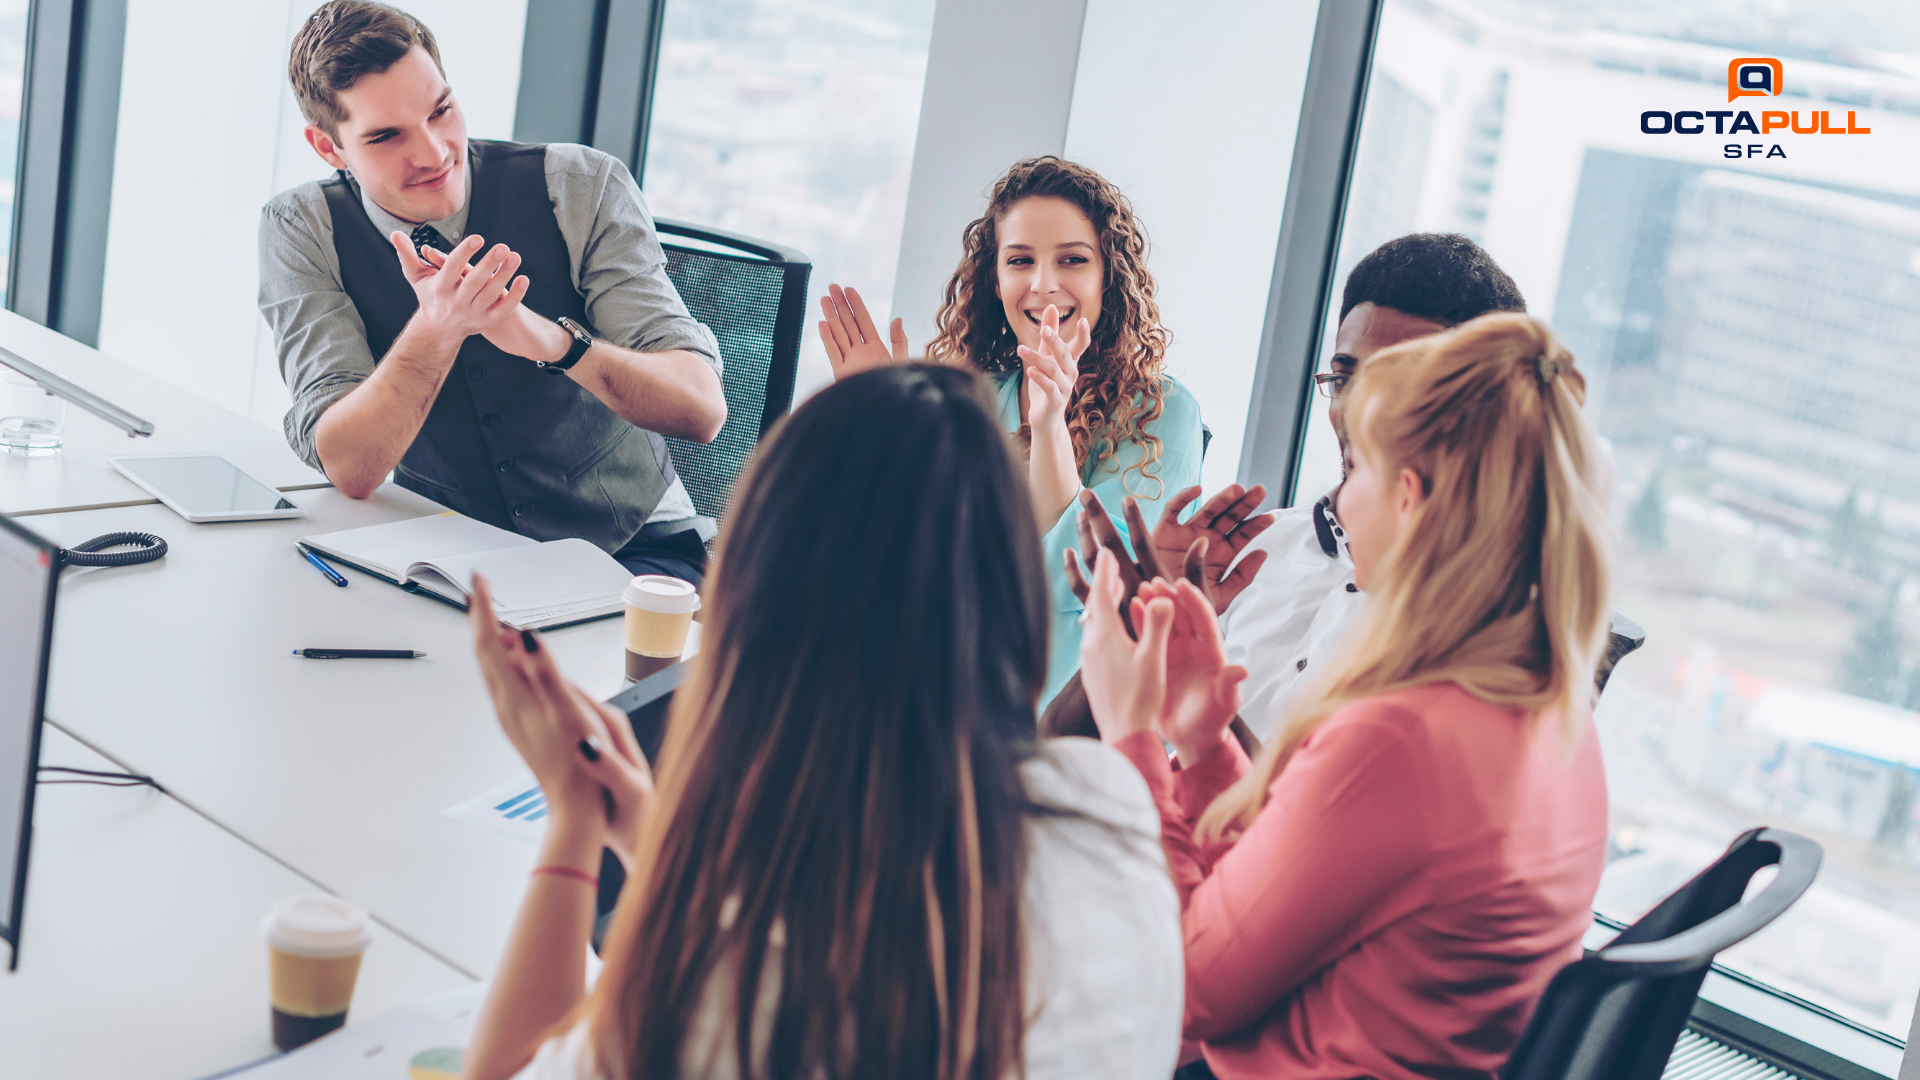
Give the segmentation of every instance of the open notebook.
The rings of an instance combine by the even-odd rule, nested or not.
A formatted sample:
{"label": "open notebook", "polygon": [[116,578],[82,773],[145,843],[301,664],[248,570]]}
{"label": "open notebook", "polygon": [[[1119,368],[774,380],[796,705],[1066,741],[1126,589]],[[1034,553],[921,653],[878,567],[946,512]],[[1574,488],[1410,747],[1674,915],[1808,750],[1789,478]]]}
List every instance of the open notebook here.
{"label": "open notebook", "polygon": [[465,609],[473,573],[478,570],[490,582],[496,616],[514,629],[547,629],[615,614],[623,610],[622,591],[634,576],[608,554],[588,541],[571,538],[542,542],[447,511],[440,514],[301,538],[301,542],[329,558]]}

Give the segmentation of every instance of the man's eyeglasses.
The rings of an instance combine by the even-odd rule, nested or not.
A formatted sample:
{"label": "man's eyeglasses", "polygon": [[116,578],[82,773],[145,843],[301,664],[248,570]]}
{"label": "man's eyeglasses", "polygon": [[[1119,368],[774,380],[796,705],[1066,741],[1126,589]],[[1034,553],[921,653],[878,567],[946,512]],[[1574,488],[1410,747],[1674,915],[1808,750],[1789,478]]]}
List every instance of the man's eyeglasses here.
{"label": "man's eyeglasses", "polygon": [[1341,398],[1352,380],[1352,374],[1335,372],[1333,373],[1318,373],[1313,376],[1314,383],[1322,395],[1330,399]]}

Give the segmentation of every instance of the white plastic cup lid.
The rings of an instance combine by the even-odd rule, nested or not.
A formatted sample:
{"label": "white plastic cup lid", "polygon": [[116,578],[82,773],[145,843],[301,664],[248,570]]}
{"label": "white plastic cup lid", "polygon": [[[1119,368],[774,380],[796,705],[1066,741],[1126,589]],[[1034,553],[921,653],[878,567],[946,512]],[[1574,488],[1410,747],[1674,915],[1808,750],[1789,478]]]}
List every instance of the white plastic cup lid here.
{"label": "white plastic cup lid", "polygon": [[642,575],[634,578],[623,591],[623,601],[627,604],[643,610],[664,614],[685,614],[700,611],[701,603],[697,589],[692,584],[680,579],[663,575]]}
{"label": "white plastic cup lid", "polygon": [[284,953],[321,959],[351,956],[363,952],[373,940],[370,922],[366,909],[332,896],[315,895],[290,898],[276,903],[263,920],[260,933],[272,947]]}

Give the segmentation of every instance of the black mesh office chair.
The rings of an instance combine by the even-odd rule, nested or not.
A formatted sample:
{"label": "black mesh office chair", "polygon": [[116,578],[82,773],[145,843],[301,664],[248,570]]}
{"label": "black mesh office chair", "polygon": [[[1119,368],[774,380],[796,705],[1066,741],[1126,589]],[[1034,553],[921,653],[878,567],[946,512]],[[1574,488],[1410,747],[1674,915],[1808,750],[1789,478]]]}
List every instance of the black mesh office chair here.
{"label": "black mesh office chair", "polygon": [[[1501,1080],[1659,1080],[1715,955],[1766,926],[1795,903],[1816,878],[1823,851],[1813,840],[1782,830],[1763,828],[1743,833],[1717,861],[1605,946],[1560,971],[1549,985],[1516,1050],[1501,1073]],[[1778,875],[1756,897],[1741,903],[1750,880],[1762,867],[1778,864]]]}
{"label": "black mesh office chair", "polygon": [[1597,667],[1595,675],[1596,697],[1603,692],[1614,668],[1622,658],[1643,646],[1646,638],[1646,631],[1637,623],[1616,612],[1611,612],[1610,618],[1608,646]]}
{"label": "black mesh office chair", "polygon": [[791,406],[811,268],[810,258],[794,249],[733,233],[659,217],[654,221],[667,257],[667,274],[694,317],[715,332],[723,361],[723,386],[729,417],[717,437],[709,445],[668,438],[673,464],[699,513],[723,519],[735,480],[747,463],[763,434]]}

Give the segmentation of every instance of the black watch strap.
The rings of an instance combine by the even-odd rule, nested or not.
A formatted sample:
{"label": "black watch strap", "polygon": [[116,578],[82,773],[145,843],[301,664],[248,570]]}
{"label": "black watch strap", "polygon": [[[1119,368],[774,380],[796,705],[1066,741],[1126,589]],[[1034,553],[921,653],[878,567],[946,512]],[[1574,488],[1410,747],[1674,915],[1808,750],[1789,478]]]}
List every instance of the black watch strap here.
{"label": "black watch strap", "polygon": [[574,340],[565,355],[557,361],[549,362],[536,362],[542,370],[554,372],[563,372],[572,368],[585,354],[593,343],[592,333],[578,322],[563,316],[556,320],[560,326],[571,334]]}

